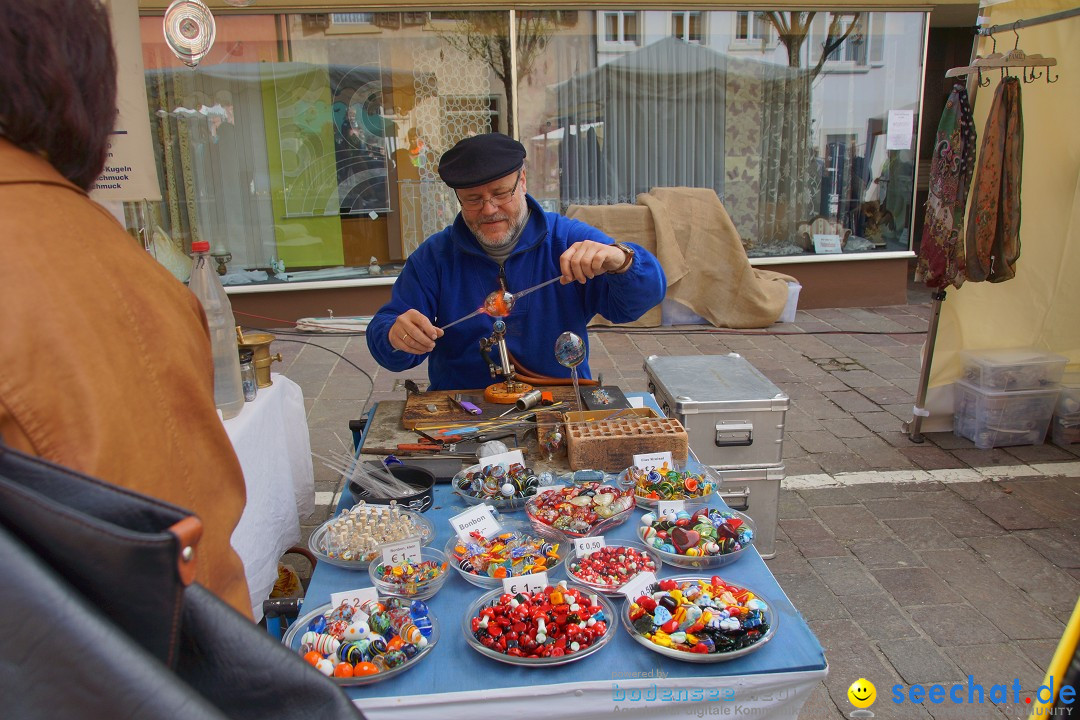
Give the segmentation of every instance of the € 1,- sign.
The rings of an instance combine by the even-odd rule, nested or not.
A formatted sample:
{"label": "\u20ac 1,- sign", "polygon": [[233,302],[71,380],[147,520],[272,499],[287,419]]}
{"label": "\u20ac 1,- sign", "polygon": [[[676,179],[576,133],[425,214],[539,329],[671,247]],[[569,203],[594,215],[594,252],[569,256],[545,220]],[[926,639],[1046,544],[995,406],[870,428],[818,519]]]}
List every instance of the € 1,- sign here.
{"label": "\u20ac 1,- sign", "polygon": [[514,595],[521,593],[525,593],[534,594],[543,591],[549,583],[546,571],[537,573],[505,578],[502,580],[504,592]]}

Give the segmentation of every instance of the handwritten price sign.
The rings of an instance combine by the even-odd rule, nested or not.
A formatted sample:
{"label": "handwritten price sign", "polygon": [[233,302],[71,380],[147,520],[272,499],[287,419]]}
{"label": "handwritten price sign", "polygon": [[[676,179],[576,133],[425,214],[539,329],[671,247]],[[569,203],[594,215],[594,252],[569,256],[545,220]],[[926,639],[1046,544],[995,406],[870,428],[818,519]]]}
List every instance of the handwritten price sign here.
{"label": "handwritten price sign", "polygon": [[468,510],[453,516],[449,520],[457,536],[463,541],[469,541],[471,532],[480,532],[485,538],[490,537],[499,531],[500,525],[498,521],[493,515],[491,507],[485,504],[481,504],[472,507]]}
{"label": "handwritten price sign", "polygon": [[344,591],[331,594],[331,607],[336,608],[344,603],[359,610],[365,603],[370,600],[378,600],[377,588],[372,587]]}
{"label": "handwritten price sign", "polygon": [[504,592],[515,595],[519,593],[528,593],[533,594],[541,591],[549,584],[546,571],[537,573],[505,578],[502,580]]}
{"label": "handwritten price sign", "polygon": [[382,550],[382,556],[384,564],[393,565],[400,565],[407,562],[412,563],[420,562],[421,558],[421,546],[418,538],[412,538],[386,545]]}
{"label": "handwritten price sign", "polygon": [[654,574],[650,572],[641,572],[633,577],[622,586],[619,591],[632,602],[644,595],[650,595],[656,591],[658,582]]}
{"label": "handwritten price sign", "polygon": [[657,470],[666,464],[668,468],[674,468],[670,450],[661,452],[644,454],[634,454],[633,459],[634,465],[639,469],[645,472],[653,470]]}
{"label": "handwritten price sign", "polygon": [[582,556],[605,547],[605,540],[603,536],[596,536],[596,537],[574,538],[574,544],[577,555]]}
{"label": "handwritten price sign", "polygon": [[673,521],[676,519],[678,513],[685,510],[685,501],[679,500],[673,500],[669,501],[657,501],[657,513],[659,517],[663,517]]}

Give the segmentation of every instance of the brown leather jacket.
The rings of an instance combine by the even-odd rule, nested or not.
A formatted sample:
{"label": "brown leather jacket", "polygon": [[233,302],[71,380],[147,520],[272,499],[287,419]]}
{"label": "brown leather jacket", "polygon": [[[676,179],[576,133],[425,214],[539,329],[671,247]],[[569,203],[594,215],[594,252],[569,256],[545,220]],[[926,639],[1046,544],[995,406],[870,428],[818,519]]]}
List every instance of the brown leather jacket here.
{"label": "brown leather jacket", "polygon": [[0,139],[0,435],[8,445],[108,481],[194,510],[205,524],[198,551],[198,581],[250,618],[251,604],[241,562],[229,541],[245,505],[243,474],[213,402],[212,361],[206,320],[198,300],[135,242],[112,216],[64,178],[46,161]]}

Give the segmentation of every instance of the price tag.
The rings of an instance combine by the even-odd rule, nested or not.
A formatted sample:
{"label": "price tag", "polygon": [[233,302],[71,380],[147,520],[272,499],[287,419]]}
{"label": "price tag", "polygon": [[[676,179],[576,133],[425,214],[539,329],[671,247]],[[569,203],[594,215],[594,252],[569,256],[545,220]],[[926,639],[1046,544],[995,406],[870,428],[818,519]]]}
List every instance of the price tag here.
{"label": "price tag", "polygon": [[653,572],[641,572],[633,577],[620,588],[620,592],[631,601],[635,601],[639,597],[646,595],[650,595],[656,591],[657,587],[657,580]]}
{"label": "price tag", "polygon": [[646,472],[653,470],[657,470],[665,464],[670,468],[674,468],[670,450],[661,452],[644,454],[634,454],[633,459],[634,465],[639,469]]}
{"label": "price tag", "polygon": [[840,236],[836,234],[814,234],[812,238],[816,254],[838,254],[843,252],[841,240]]}
{"label": "price tag", "polygon": [[359,610],[364,603],[370,600],[378,601],[378,592],[376,588],[372,587],[344,591],[331,594],[331,608],[337,608],[344,603]]}
{"label": "price tag", "polygon": [[492,513],[492,508],[485,504],[479,504],[450,518],[450,522],[457,536],[463,541],[469,541],[471,532],[479,532],[486,538],[495,534],[500,528],[500,524]]}
{"label": "price tag", "polygon": [[419,538],[412,538],[389,544],[383,547],[382,552],[383,563],[390,565],[400,565],[406,562],[415,563],[421,561],[421,547]]}
{"label": "price tag", "polygon": [[685,510],[685,501],[681,500],[661,501],[657,501],[657,513],[658,517],[665,517],[670,520],[674,521],[678,513]]}
{"label": "price tag", "polygon": [[504,465],[507,469],[511,465],[515,463],[525,464],[523,453],[519,448],[508,452],[491,455],[479,458],[478,462],[481,466],[490,465]]}
{"label": "price tag", "polygon": [[537,573],[505,578],[502,580],[504,592],[511,594],[526,593],[534,594],[543,590],[549,583],[546,571]]}
{"label": "price tag", "polygon": [[580,556],[593,552],[601,548],[605,547],[605,540],[603,536],[575,538],[574,543],[576,553]]}

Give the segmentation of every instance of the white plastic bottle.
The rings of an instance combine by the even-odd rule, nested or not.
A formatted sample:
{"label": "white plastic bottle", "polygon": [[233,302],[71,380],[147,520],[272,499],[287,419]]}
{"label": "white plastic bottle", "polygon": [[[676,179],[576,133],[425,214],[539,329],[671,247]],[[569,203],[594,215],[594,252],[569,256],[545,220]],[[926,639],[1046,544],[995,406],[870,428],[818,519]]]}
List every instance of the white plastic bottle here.
{"label": "white plastic bottle", "polygon": [[224,419],[229,419],[239,414],[244,405],[244,401],[234,318],[229,299],[224,290],[209,254],[209,241],[197,241],[192,243],[193,264],[189,284],[190,289],[200,301],[206,314],[209,327],[214,363],[214,390],[215,402]]}

